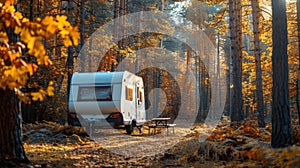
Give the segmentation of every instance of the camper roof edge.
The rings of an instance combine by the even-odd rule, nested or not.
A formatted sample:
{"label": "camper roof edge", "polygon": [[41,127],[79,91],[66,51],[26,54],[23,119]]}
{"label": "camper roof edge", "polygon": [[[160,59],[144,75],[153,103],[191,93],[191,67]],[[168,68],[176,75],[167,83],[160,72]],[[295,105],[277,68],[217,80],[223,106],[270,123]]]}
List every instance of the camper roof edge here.
{"label": "camper roof edge", "polygon": [[121,83],[125,76],[129,76],[130,74],[134,75],[136,75],[128,71],[119,71],[117,72],[75,72],[72,77],[72,84],[73,84],[77,85],[90,83],[91,84],[95,83],[100,84],[117,83]]}

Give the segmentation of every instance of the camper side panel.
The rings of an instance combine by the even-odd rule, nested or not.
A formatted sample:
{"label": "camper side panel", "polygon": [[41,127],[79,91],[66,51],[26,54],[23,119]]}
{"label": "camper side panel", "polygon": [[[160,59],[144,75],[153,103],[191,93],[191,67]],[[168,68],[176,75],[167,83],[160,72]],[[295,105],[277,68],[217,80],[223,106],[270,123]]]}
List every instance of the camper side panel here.
{"label": "camper side panel", "polygon": [[129,125],[134,118],[132,117],[134,117],[133,113],[135,109],[134,104],[133,98],[134,98],[133,92],[134,88],[135,87],[126,82],[125,81],[122,85],[122,95],[121,106],[122,112],[124,123],[125,125]]}
{"label": "camper side panel", "polygon": [[134,120],[139,124],[143,124],[145,121],[145,108],[144,101],[140,101],[140,95],[141,95],[143,99],[144,95],[143,88],[143,83],[142,78],[135,75],[129,72],[125,73],[122,85],[122,93],[121,97],[122,97],[121,103],[121,107],[125,125],[131,124],[131,121]]}

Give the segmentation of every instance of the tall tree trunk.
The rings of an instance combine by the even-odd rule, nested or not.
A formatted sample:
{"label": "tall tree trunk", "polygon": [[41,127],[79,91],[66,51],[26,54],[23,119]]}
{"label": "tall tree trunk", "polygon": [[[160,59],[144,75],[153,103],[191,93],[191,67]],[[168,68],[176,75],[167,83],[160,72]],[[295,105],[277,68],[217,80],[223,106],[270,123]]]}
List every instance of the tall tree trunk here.
{"label": "tall tree trunk", "polygon": [[[18,97],[13,90],[5,89],[0,88],[0,167],[16,167],[15,163],[30,163],[25,153],[22,142],[21,131],[22,133],[21,124],[22,124],[21,105]],[[14,42],[18,41],[18,36],[14,33],[13,29],[7,31],[12,34],[8,34],[10,42]],[[9,163],[14,162],[13,165]],[[18,8],[16,5],[16,11]]]}
{"label": "tall tree trunk", "polygon": [[[35,112],[36,112],[33,107],[33,104],[27,104],[23,103],[22,106],[22,118],[24,122],[28,123],[32,123],[37,121],[37,116]],[[29,20],[32,21],[33,21],[34,14],[33,10],[34,2],[33,0],[30,0],[29,13]],[[24,89],[25,91],[29,91],[29,89],[27,85]],[[30,77],[31,78],[30,76],[28,81],[30,81]]]}
{"label": "tall tree trunk", "polygon": [[233,104],[235,108],[232,109],[231,120],[231,121],[235,121],[239,122],[243,120],[244,116],[243,115],[243,109],[242,88],[242,45],[241,47],[242,41],[242,35],[241,24],[242,26],[241,17],[241,4],[240,0],[229,0],[229,5],[230,27],[231,49],[232,53],[233,73],[233,83],[234,87],[233,92]]}
{"label": "tall tree trunk", "polygon": [[207,72],[208,66],[206,70],[206,68],[203,63],[199,59],[200,63],[199,65],[200,71],[199,91],[200,93],[200,103],[199,107],[200,111],[200,115],[197,117],[199,120],[199,122],[204,122],[207,116],[207,115],[209,108],[209,98],[208,100],[209,94],[209,85],[205,78],[207,78],[209,77]]}
{"label": "tall tree trunk", "polygon": [[265,127],[264,110],[263,92],[262,85],[262,75],[261,64],[260,45],[260,41],[259,36],[260,32],[259,27],[259,16],[260,18],[259,5],[258,0],[253,0],[251,1],[252,9],[253,27],[254,37],[254,52],[256,68],[256,90],[257,106],[257,110],[259,114],[258,117],[258,126],[261,127]]}
{"label": "tall tree trunk", "polygon": [[[81,5],[80,8],[80,48],[79,48],[80,50],[83,49],[85,37],[85,23],[84,25],[85,17],[85,0],[81,0],[80,5]],[[85,52],[81,52],[81,64],[82,62],[81,69],[82,67],[81,71],[84,72],[85,70],[86,63],[85,62]]]}
{"label": "tall tree trunk", "polygon": [[204,121],[203,112],[203,94],[204,96],[203,92],[202,77],[203,73],[202,72],[202,64],[201,60],[200,55],[197,55],[196,60],[197,58],[196,65],[196,74],[197,84],[198,86],[196,96],[199,96],[197,97],[198,103],[197,101],[198,105],[198,111],[196,119],[197,124],[198,123],[200,123]]}
{"label": "tall tree trunk", "polygon": [[1,165],[0,167],[4,166],[1,162],[5,161],[28,162],[29,162],[25,154],[21,138],[21,115],[18,97],[15,95],[14,91],[7,89],[6,90],[0,89],[0,105],[1,103],[0,110],[0,161]]}
{"label": "tall tree trunk", "polygon": [[[88,0],[88,4],[90,9],[89,10],[90,19],[89,30],[89,36],[92,36],[94,29],[94,21],[92,15],[93,17],[93,5],[92,0]],[[92,39],[94,38],[89,38],[89,44],[88,44],[90,53],[87,61],[88,63],[88,71],[91,72],[92,72],[93,66],[92,68],[93,63],[93,59],[92,61],[93,56],[92,51],[93,41]]]}
{"label": "tall tree trunk", "polygon": [[[122,16],[127,14],[128,10],[128,0],[115,0],[114,3],[114,18],[122,17]],[[125,37],[126,31],[119,27],[119,25],[123,25],[126,24],[125,21],[125,19],[122,19],[118,24],[114,26],[114,33],[113,35],[115,39],[118,39],[118,37]],[[126,39],[122,39],[117,42],[119,50],[123,49],[126,47],[127,41]],[[122,61],[123,57],[123,55],[118,51],[117,57],[116,59],[118,64]],[[122,67],[120,67],[118,68],[122,71],[125,70],[125,64],[121,64]],[[116,66],[112,65],[112,71],[115,71],[115,67]]]}
{"label": "tall tree trunk", "polygon": [[[66,63],[66,67],[65,65],[67,72],[67,81],[68,85],[67,86],[68,99],[69,101],[70,91],[71,81],[73,73],[74,67],[74,60],[73,53],[74,51],[72,46],[70,47],[68,47],[67,51],[68,55]],[[70,6],[73,5],[72,1],[68,1],[68,7],[66,12],[67,12],[66,14],[70,20],[70,23],[73,23],[73,18],[69,15],[72,11],[73,9],[74,8]]]}
{"label": "tall tree trunk", "polygon": [[231,93],[230,95],[231,90],[230,86],[231,84],[230,80],[231,78],[231,74],[230,76],[231,70],[231,63],[230,54],[229,54],[225,56],[226,60],[226,61],[228,68],[226,71],[226,91],[227,89],[226,100],[224,110],[224,115],[228,117],[229,117],[231,113],[230,109],[230,105],[231,101],[230,102]]}
{"label": "tall tree trunk", "polygon": [[222,88],[220,84],[221,84],[220,81],[220,65],[221,67],[220,62],[220,35],[218,32],[217,37],[217,81],[216,79],[217,83],[217,86],[216,91],[218,88],[219,95],[215,95],[218,97],[219,103],[217,106],[219,107],[217,108],[221,108],[222,104],[221,106],[221,98],[222,94],[221,96],[222,93],[221,88]]}
{"label": "tall tree trunk", "polygon": [[289,102],[288,79],[289,79],[288,68],[288,63],[287,46],[288,42],[287,31],[286,3],[286,2],[282,0],[272,0],[272,14],[273,18],[272,22],[273,34],[272,32],[273,50],[272,62],[273,74],[272,102],[272,137],[271,144],[273,148],[290,146],[292,141],[291,132],[292,131],[291,124]]}
{"label": "tall tree trunk", "polygon": [[296,92],[297,92],[296,100],[298,115],[298,123],[300,126],[300,103],[299,96],[300,92],[299,94],[300,84],[300,73],[299,75],[300,71],[300,0],[297,0],[297,17],[298,33],[298,56],[299,54],[298,62],[299,60],[298,65],[298,71],[297,84],[297,88]]}

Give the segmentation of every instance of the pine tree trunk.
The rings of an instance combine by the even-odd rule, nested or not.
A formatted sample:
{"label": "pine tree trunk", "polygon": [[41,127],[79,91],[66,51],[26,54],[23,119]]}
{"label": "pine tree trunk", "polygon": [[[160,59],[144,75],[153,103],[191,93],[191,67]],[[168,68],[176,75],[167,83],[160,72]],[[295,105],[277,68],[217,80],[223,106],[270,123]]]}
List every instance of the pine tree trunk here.
{"label": "pine tree trunk", "polygon": [[[81,0],[80,5],[80,48],[78,49],[82,50],[84,46],[85,34],[85,23],[84,25],[85,17],[85,0]],[[81,66],[81,71],[84,72],[85,72],[86,66],[85,53],[87,52],[81,52],[80,56]]]}
{"label": "pine tree trunk", "polygon": [[229,7],[230,25],[231,47],[232,55],[233,71],[233,86],[234,84],[233,93],[233,106],[236,107],[232,109],[231,120],[231,121],[235,121],[239,122],[243,120],[244,116],[243,115],[243,109],[242,88],[242,45],[241,47],[242,42],[241,19],[241,4],[240,0],[229,0]]}
{"label": "pine tree trunk", "polygon": [[[73,53],[74,51],[72,46],[70,47],[68,47],[67,51],[68,55],[66,63],[66,67],[65,65],[67,72],[67,84],[68,82],[67,89],[68,99],[69,101],[71,81],[73,73],[74,67],[74,60]],[[69,6],[73,5],[72,4],[71,1],[69,1],[67,10],[67,14],[66,14],[70,20],[71,24],[74,21],[72,17],[69,17],[72,15],[68,15],[72,12],[73,12],[73,8]]]}
{"label": "pine tree trunk", "polygon": [[[115,0],[114,3],[114,18],[118,18],[123,16],[127,14],[128,10],[128,4],[127,0]],[[126,30],[125,30],[118,26],[126,24],[124,18],[121,19],[120,19],[118,24],[114,26],[114,34],[113,34],[115,41],[119,38],[117,37],[126,37]],[[117,41],[119,50],[120,49],[124,49],[125,48],[127,44],[127,40],[126,39],[122,39]],[[119,51],[116,58],[118,65],[123,59],[124,57]],[[121,64],[119,68],[121,71],[125,70],[125,64]],[[115,70],[115,68],[113,64],[112,66],[113,70],[111,71]]]}
{"label": "pine tree trunk", "polygon": [[299,75],[300,71],[300,0],[297,0],[297,17],[298,33],[298,53],[299,55],[298,62],[299,60],[298,65],[298,71],[297,84],[297,88],[296,92],[297,90],[296,100],[298,115],[298,123],[300,126],[300,103],[299,96],[300,92],[299,94],[300,84],[300,73]]}
{"label": "pine tree trunk", "polygon": [[229,117],[231,113],[230,110],[230,102],[231,104],[230,99],[231,95],[230,92],[231,90],[230,85],[231,85],[230,81],[230,77],[231,63],[230,54],[228,54],[226,58],[226,62],[229,68],[228,69],[227,71],[226,69],[226,86],[227,90],[226,99],[224,110],[224,115]]}
{"label": "pine tree trunk", "polygon": [[[0,110],[0,163],[3,162],[11,161],[16,162],[29,162],[25,154],[21,138],[21,118],[19,102],[18,98],[13,91],[6,89],[7,90],[0,89],[0,105],[1,103]],[[0,167],[3,167],[2,163]]]}
{"label": "pine tree trunk", "polygon": [[272,14],[273,18],[272,23],[273,32],[272,36],[273,44],[273,54],[272,59],[273,77],[272,100],[272,136],[271,145],[276,148],[290,146],[292,141],[291,132],[292,131],[291,124],[289,102],[288,79],[289,79],[288,68],[288,63],[287,46],[288,42],[287,31],[287,27],[286,6],[285,1],[272,0]]}
{"label": "pine tree trunk", "polygon": [[263,90],[262,87],[262,78],[261,61],[260,48],[260,44],[259,33],[260,35],[259,26],[259,15],[260,17],[259,11],[259,7],[258,0],[253,0],[251,1],[252,9],[253,26],[254,38],[254,52],[256,68],[256,86],[257,106],[257,110],[259,114],[258,117],[258,126],[261,127],[265,127],[264,112]]}

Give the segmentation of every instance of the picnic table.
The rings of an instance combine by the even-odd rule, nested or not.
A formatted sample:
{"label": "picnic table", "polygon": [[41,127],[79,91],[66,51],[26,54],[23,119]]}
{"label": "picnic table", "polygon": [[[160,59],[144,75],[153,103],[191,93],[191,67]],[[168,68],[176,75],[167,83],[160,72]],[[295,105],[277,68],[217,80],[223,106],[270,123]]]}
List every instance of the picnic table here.
{"label": "picnic table", "polygon": [[154,123],[152,124],[151,124],[147,127],[149,127],[149,135],[150,133],[151,127],[154,131],[154,134],[156,134],[156,128],[166,128],[167,130],[167,135],[168,133],[168,128],[171,127],[173,128],[173,134],[174,132],[174,128],[176,125],[177,124],[173,124],[169,123],[168,125],[168,121],[172,118],[164,117],[166,118],[161,118],[157,117],[159,118],[153,118],[150,120]]}

